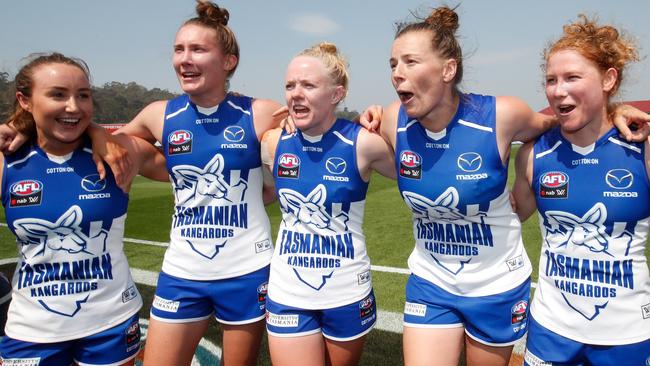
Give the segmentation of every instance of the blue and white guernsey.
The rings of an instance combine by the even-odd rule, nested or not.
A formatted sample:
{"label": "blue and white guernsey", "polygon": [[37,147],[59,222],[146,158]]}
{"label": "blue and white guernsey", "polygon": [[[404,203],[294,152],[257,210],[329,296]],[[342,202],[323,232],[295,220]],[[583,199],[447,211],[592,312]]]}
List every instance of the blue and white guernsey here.
{"label": "blue and white guernsey", "polygon": [[110,171],[104,180],[99,180],[89,143],[75,150],[69,157],[50,157],[40,148],[28,144],[14,154],[5,157],[2,186],[2,199],[8,226],[17,238],[19,260],[13,278],[13,292],[6,328],[7,335],[13,338],[30,342],[49,343],[81,338],[112,327],[126,320],[138,311],[142,305],[142,300],[131,277],[126,257],[123,252],[123,239],[128,197],[118,188]]}
{"label": "blue and white guernsey", "polygon": [[366,193],[368,184],[361,178],[356,161],[356,141],[361,127],[347,120],[338,119],[329,131],[322,135],[314,137],[303,135],[300,131],[290,135],[282,133],[275,152],[274,173],[276,188],[283,216],[276,242],[275,252],[272,260],[268,294],[273,301],[295,307],[307,309],[325,309],[349,304],[366,296],[372,289],[369,259],[367,255],[362,227]]}
{"label": "blue and white guernsey", "polygon": [[650,188],[644,161],[644,146],[621,141],[616,130],[612,129],[588,148],[581,148],[573,145],[561,135],[560,129],[556,128],[541,136],[534,146],[532,187],[535,192],[543,241],[539,272],[539,283],[531,308],[535,320],[548,329],[576,341],[589,344],[608,345],[636,343],[650,338],[650,278],[645,256],[650,216]]}
{"label": "blue and white guernsey", "polygon": [[507,187],[507,167],[503,165],[498,151],[495,128],[495,97],[462,93],[456,114],[445,129],[436,133],[426,130],[417,120],[408,118],[402,106],[398,118],[396,150],[396,163],[398,171],[398,185],[404,200],[413,213],[413,232],[416,244],[408,262],[412,272],[451,293],[463,296],[483,296],[504,292],[517,286],[529,277],[532,268],[523,246],[520,221],[511,209]]}
{"label": "blue and white guernsey", "polygon": [[167,102],[162,143],[174,190],[175,208],[170,235],[170,246],[166,252],[162,269],[165,273],[182,278],[196,280],[209,280],[230,278],[252,272],[269,264],[272,251],[269,220],[264,209],[262,197],[262,174],[259,142],[254,129],[251,97],[228,95],[218,106],[208,109],[200,107],[191,102],[186,94]]}

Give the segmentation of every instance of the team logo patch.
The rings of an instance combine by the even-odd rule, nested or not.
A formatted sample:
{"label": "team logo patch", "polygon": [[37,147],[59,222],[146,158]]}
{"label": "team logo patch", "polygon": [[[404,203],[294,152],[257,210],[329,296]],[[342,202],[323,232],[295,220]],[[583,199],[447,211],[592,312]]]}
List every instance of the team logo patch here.
{"label": "team logo patch", "polygon": [[300,162],[299,157],[293,154],[287,153],[283,153],[278,159],[278,171],[277,175],[281,178],[299,178]]}
{"label": "team logo patch", "polygon": [[141,333],[138,321],[136,321],[129,325],[130,326],[126,329],[125,336],[126,343],[127,349],[127,353],[135,348],[140,346]]}
{"label": "team logo patch", "polygon": [[23,180],[13,184],[10,188],[10,207],[32,206],[41,204],[42,198],[43,183],[37,180]]}
{"label": "team logo patch", "polygon": [[564,199],[568,197],[569,180],[569,176],[563,172],[555,171],[545,173],[541,176],[539,181],[540,185],[540,190],[539,194],[541,198],[557,198]]}
{"label": "team logo patch", "polygon": [[371,294],[369,296],[359,302],[360,316],[362,319],[371,316],[374,312],[374,298]]}
{"label": "team logo patch", "polygon": [[369,271],[365,271],[363,272],[358,274],[358,284],[361,285],[366,283],[370,281],[371,279],[371,272]]}
{"label": "team logo patch", "polygon": [[457,160],[457,165],[462,171],[467,172],[476,172],[481,168],[482,164],[482,157],[478,153],[472,152],[468,152],[460,155]]}
{"label": "team logo patch", "polygon": [[520,300],[522,301],[519,301],[512,307],[511,312],[511,321],[513,325],[521,323],[525,321],[527,317],[527,314],[528,302],[524,300]]}
{"label": "team logo patch", "polygon": [[168,140],[169,145],[168,152],[169,155],[173,155],[191,153],[192,151],[192,144],[193,136],[191,132],[186,130],[178,130],[173,132],[169,135]]}
{"label": "team logo patch", "polygon": [[243,128],[239,126],[230,126],[225,129],[223,134],[225,139],[230,142],[239,142],[243,140],[245,136],[245,133]]}
{"label": "team logo patch", "polygon": [[133,286],[131,286],[124,291],[123,290],[122,297],[122,302],[125,303],[137,297],[138,293],[135,287]]}
{"label": "team logo patch", "polygon": [[422,159],[420,155],[410,150],[400,152],[400,167],[399,172],[400,176],[407,178],[416,179],[421,179]]}
{"label": "team logo patch", "polygon": [[106,187],[106,181],[100,178],[99,174],[92,174],[84,177],[81,181],[81,186],[85,191],[92,192],[98,192],[104,190]]}
{"label": "team logo patch", "polygon": [[258,298],[258,302],[260,305],[260,309],[264,309],[267,295],[268,286],[268,282],[264,282],[264,283],[259,286],[258,286],[257,290]]}
{"label": "team logo patch", "polygon": [[510,271],[513,271],[523,267],[524,265],[524,261],[522,255],[506,260],[506,263]]}
{"label": "team logo patch", "polygon": [[255,252],[258,253],[264,252],[273,248],[272,247],[270,240],[266,239],[262,241],[260,241],[255,243]]}
{"label": "team logo patch", "polygon": [[631,187],[633,183],[633,175],[629,170],[625,169],[612,169],[607,172],[605,179],[608,186],[615,189],[622,190],[627,189]]}

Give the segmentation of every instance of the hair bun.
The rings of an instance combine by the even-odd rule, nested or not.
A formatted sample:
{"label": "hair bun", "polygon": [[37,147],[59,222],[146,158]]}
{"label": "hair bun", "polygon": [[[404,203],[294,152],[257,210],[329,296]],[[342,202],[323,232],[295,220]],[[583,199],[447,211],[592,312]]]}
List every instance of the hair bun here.
{"label": "hair bun", "polygon": [[459,26],[459,18],[456,12],[452,9],[446,6],[442,6],[434,9],[431,13],[425,20],[426,23],[435,28],[441,30],[445,30],[454,33],[458,30]]}
{"label": "hair bun", "polygon": [[215,4],[209,1],[197,0],[196,11],[199,19],[208,23],[216,23],[224,26],[228,26],[229,17],[229,13],[226,9],[222,8]]}
{"label": "hair bun", "polygon": [[322,42],[317,45],[319,49],[325,53],[335,55],[339,52],[335,44],[328,42]]}

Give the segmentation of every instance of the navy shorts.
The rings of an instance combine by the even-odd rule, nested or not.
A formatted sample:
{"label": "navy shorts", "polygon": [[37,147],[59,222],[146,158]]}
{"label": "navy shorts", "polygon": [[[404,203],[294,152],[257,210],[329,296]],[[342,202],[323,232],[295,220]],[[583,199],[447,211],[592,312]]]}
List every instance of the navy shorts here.
{"label": "navy shorts", "polygon": [[116,326],[98,333],[82,338],[68,341],[52,343],[35,343],[17,340],[6,336],[0,341],[0,352],[3,366],[13,365],[28,366],[54,366],[71,365],[74,361],[81,366],[102,365],[117,365],[122,364],[134,358],[140,350],[140,336],[139,317],[137,313],[130,318]]}
{"label": "navy shorts", "polygon": [[406,287],[406,302],[404,312],[404,326],[422,328],[445,328],[464,327],[468,336],[481,343],[492,346],[505,346],[512,345],[526,334],[528,315],[528,306],[530,295],[530,278],[515,288],[499,294],[475,297],[461,296],[450,293],[428,281],[412,273],[409,278]]}
{"label": "navy shorts", "polygon": [[246,324],[255,322],[264,318],[266,297],[269,272],[269,265],[261,269],[238,277],[208,281],[199,281],[179,278],[161,272],[159,278],[151,310],[151,317],[157,320],[170,323],[180,323],[191,322],[206,319],[214,315],[217,321],[226,324]]}
{"label": "navy shorts", "polygon": [[531,316],[524,362],[525,366],[569,366],[604,365],[629,366],[643,366],[650,365],[650,339],[637,343],[622,345],[608,346],[584,344],[562,336],[549,330],[538,323]]}
{"label": "navy shorts", "polygon": [[270,335],[278,337],[298,337],[321,332],[324,337],[337,341],[350,341],[361,337],[368,333],[374,326],[376,322],[376,305],[373,291],[360,301],[354,302],[348,305],[328,309],[314,310],[297,308],[276,303],[269,298],[267,300],[267,330]]}

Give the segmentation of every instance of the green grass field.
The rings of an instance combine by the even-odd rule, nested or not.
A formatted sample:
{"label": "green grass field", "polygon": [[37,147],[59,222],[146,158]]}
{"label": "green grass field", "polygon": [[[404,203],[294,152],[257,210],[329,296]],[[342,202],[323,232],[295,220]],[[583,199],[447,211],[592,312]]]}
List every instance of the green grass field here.
{"label": "green grass field", "polygon": [[[364,226],[369,254],[373,265],[406,268],[406,261],[413,246],[411,215],[400,196],[395,183],[376,174],[371,181],[366,204],[366,218]],[[168,183],[157,183],[138,177],[133,185],[126,228],[126,237],[154,241],[167,242],[173,206],[171,187]],[[401,334],[375,329],[370,333],[361,365],[393,365],[402,364],[401,355]],[[406,275],[374,271],[373,280],[378,305],[381,310],[400,314],[403,310]],[[125,248],[131,267],[156,272],[160,270],[165,248],[141,244],[126,243]],[[533,279],[537,280],[537,265],[540,253],[540,236],[536,215],[524,223],[523,235],[528,254],[534,266]],[[12,258],[16,256],[15,240],[5,226],[0,231],[0,240],[5,244],[0,246],[0,258]],[[148,309],[154,290],[153,286],[138,285],[144,297],[146,306],[141,313],[142,317],[148,318]],[[267,207],[275,235],[280,218],[279,206],[275,203]],[[217,345],[221,344],[218,326],[215,322],[206,337]],[[260,360],[261,365],[270,365],[267,348],[265,343]],[[1,271],[10,275],[15,265],[10,264],[0,267]],[[646,249],[646,256],[650,256],[650,245]],[[510,172],[510,183],[514,170],[511,165]],[[4,213],[1,213],[0,220],[4,223]]]}

